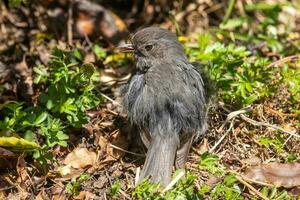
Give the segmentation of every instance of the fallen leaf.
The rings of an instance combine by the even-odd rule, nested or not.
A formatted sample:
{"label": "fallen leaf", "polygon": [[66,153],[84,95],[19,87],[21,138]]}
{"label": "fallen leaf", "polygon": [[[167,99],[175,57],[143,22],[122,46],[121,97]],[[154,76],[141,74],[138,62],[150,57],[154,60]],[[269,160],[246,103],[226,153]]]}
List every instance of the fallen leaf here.
{"label": "fallen leaf", "polygon": [[19,183],[20,187],[26,191],[28,188],[26,183],[30,180],[27,179],[30,177],[27,172],[26,167],[26,163],[24,159],[24,157],[22,154],[18,159],[17,165],[16,167],[19,178],[18,176],[17,181]]}
{"label": "fallen leaf", "polygon": [[253,167],[247,170],[243,177],[250,180],[268,183],[276,186],[279,187],[292,188],[290,187],[300,186],[300,163],[289,163],[285,164],[279,163],[271,163]]}
{"label": "fallen leaf", "polygon": [[95,197],[96,196],[92,193],[88,191],[80,191],[80,193],[76,196],[72,197],[76,200],[81,200],[90,199],[94,199]]}
{"label": "fallen leaf", "polygon": [[[80,176],[85,170],[86,169],[78,169],[70,168],[70,170],[69,171],[65,171],[63,175],[62,173],[61,176],[62,177],[57,177],[56,176],[55,181],[65,181],[73,179],[71,178],[76,178]],[[66,166],[70,167],[69,165]],[[59,172],[61,173],[61,171]]]}
{"label": "fallen leaf", "polygon": [[37,143],[26,140],[21,138],[13,137],[0,137],[0,146],[5,147],[9,147],[16,151],[31,150],[36,149],[41,147],[37,144]]}
{"label": "fallen leaf", "polygon": [[221,178],[216,176],[213,176],[209,177],[209,179],[204,183],[207,185],[211,187],[214,187],[221,179]]}
{"label": "fallen leaf", "polygon": [[114,133],[110,139],[110,144],[112,145],[107,145],[107,154],[112,157],[116,159],[118,159],[124,156],[125,152],[119,149],[122,149],[127,150],[129,144],[127,140],[126,136],[119,131],[115,134]]}
{"label": "fallen leaf", "polygon": [[35,198],[35,200],[44,200],[45,199],[47,195],[46,196],[45,190],[43,187],[41,190]]}
{"label": "fallen leaf", "polygon": [[208,152],[209,148],[208,142],[207,138],[204,138],[202,144],[200,146],[198,151],[197,152],[197,153],[202,154],[206,152]]}
{"label": "fallen leaf", "polygon": [[12,152],[6,149],[0,147],[0,158],[10,158],[15,157],[15,154]]}
{"label": "fallen leaf", "polygon": [[243,159],[242,158],[241,163],[245,165],[256,166],[260,164],[261,164],[261,159],[258,157],[254,156],[254,157]]}
{"label": "fallen leaf", "polygon": [[292,189],[287,193],[292,196],[299,197],[300,195],[300,187],[296,187]]}
{"label": "fallen leaf", "polygon": [[64,164],[69,165],[74,168],[78,169],[80,168],[84,168],[88,166],[92,166],[96,161],[97,156],[95,152],[89,151],[88,149],[84,148],[75,148],[72,152],[68,154],[64,161]]}
{"label": "fallen leaf", "polygon": [[66,198],[66,194],[65,196],[64,190],[65,186],[60,182],[57,183],[51,187],[51,194],[53,195],[52,199],[55,200],[65,200]]}

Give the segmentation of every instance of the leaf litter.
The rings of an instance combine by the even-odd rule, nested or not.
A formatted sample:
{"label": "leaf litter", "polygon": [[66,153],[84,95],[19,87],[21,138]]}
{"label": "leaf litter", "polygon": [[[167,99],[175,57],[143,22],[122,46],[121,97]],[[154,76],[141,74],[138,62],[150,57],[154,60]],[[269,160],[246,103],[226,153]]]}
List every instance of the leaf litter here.
{"label": "leaf litter", "polygon": [[[119,112],[114,104],[106,102],[94,110],[88,111],[91,115],[91,122],[82,130],[70,131],[70,147],[66,148],[57,148],[55,154],[57,158],[57,166],[51,166],[56,170],[51,170],[44,175],[40,175],[30,160],[23,158],[21,153],[0,150],[1,158],[14,160],[8,168],[9,172],[1,170],[0,181],[1,185],[0,196],[9,199],[24,199],[29,197],[30,192],[34,191],[37,199],[51,198],[56,199],[66,199],[72,197],[65,192],[65,187],[73,177],[78,180],[83,173],[88,172],[92,176],[81,185],[81,190],[78,195],[73,195],[74,199],[103,198],[111,199],[108,192],[115,182],[120,182],[120,192],[117,199],[128,199],[134,188],[136,170],[143,162],[144,152],[134,142],[134,137],[128,137],[128,132],[119,118]],[[197,176],[195,187],[199,189],[202,185],[206,184],[213,188],[223,181],[224,177],[211,175],[207,170],[198,166],[199,156],[215,147],[213,152],[219,157],[217,167],[222,166],[225,173],[232,171],[239,174],[249,175],[244,179],[250,182],[254,188],[242,191],[245,198],[250,197],[253,192],[263,193],[261,184],[255,182],[265,182],[272,185],[293,187],[289,192],[296,194],[299,181],[299,163],[279,164],[300,158],[299,139],[265,126],[256,126],[238,117],[233,118],[226,122],[227,116],[236,108],[230,105],[218,104],[211,110],[208,138],[200,140],[194,144],[195,151],[190,153],[187,168]],[[32,5],[35,17],[30,16],[27,7],[12,12],[1,2],[0,22],[4,22],[1,29],[0,46],[0,66],[2,71],[0,83],[10,91],[0,96],[0,103],[4,102],[8,99],[18,100],[19,77],[29,90],[21,90],[25,99],[37,95],[42,88],[32,88],[31,66],[38,64],[48,64],[50,48],[57,46],[68,50],[65,31],[65,24],[68,20],[66,8],[69,1],[62,1],[54,6],[51,1],[43,1],[47,6],[51,5],[48,11],[41,5],[37,4]],[[72,42],[92,56],[83,58],[90,62],[99,63],[103,72],[101,76],[103,84],[100,88],[103,93],[109,97],[113,97],[118,86],[127,81],[132,71],[131,67],[124,67],[129,63],[122,63],[125,57],[121,57],[108,55],[105,59],[90,51],[93,45],[91,41],[102,42],[106,52],[110,51],[108,47],[119,42],[112,34],[124,30],[123,24],[127,24],[130,30],[135,30],[134,26],[151,24],[155,21],[175,31],[176,27],[171,20],[163,20],[162,14],[157,12],[156,5],[148,1],[141,14],[138,5],[134,5],[129,17],[118,18],[104,31],[93,31],[103,27],[96,23],[98,19],[96,16],[104,10],[106,17],[102,23],[115,19],[113,12],[106,10],[105,5],[88,16],[82,8],[74,17],[75,22],[73,38]],[[174,17],[182,27],[182,32],[188,35],[196,31],[206,30],[210,25],[218,25],[224,15],[224,3],[216,3],[212,1],[191,2],[184,10],[180,10],[181,5],[174,2],[173,9]],[[298,115],[290,112],[288,108],[293,106],[288,100],[289,92],[283,87],[275,98],[267,98],[258,104],[254,104],[251,114],[245,116],[259,122],[277,125],[291,132],[297,131]],[[259,51],[266,56],[277,56],[264,45]],[[241,1],[237,0],[237,12],[246,12],[240,5]],[[18,65],[17,76],[10,70]],[[139,21],[132,19],[135,14],[141,16]],[[281,59],[268,66],[279,67],[278,63]],[[29,32],[21,27],[33,26]],[[162,5],[162,11],[168,8]],[[262,20],[260,12],[257,17]],[[217,131],[222,127],[222,132]],[[51,35],[47,32],[56,33]],[[225,132],[225,137],[221,138]]]}

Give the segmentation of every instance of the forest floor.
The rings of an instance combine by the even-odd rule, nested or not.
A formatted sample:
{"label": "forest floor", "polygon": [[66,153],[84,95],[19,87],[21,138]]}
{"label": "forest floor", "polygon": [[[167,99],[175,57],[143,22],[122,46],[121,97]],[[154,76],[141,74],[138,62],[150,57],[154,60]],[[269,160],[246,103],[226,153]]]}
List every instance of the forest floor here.
{"label": "forest floor", "polygon": [[[193,1],[105,1],[48,0],[42,1],[12,1],[0,1],[0,199],[211,199],[299,199],[300,193],[300,56],[300,2],[296,1],[215,0]],[[193,144],[185,170],[177,170],[174,174],[174,181],[164,189],[146,180],[136,187],[136,182],[144,161],[146,150],[138,141],[128,123],[120,105],[121,99],[118,95],[119,88],[129,80],[134,71],[134,64],[131,55],[116,54],[114,48],[125,41],[140,28],[153,25],[164,27],[176,33],[191,62],[199,62],[210,95],[208,129],[205,137],[199,139]]]}

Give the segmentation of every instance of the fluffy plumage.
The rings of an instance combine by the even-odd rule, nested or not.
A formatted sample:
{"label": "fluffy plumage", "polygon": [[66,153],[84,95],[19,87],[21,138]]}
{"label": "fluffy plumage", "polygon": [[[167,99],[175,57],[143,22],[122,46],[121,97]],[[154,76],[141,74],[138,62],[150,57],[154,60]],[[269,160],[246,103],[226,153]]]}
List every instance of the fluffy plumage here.
{"label": "fluffy plumage", "polygon": [[153,182],[162,182],[165,186],[170,180],[172,167],[176,160],[176,167],[183,167],[193,139],[199,135],[204,134],[206,126],[206,103],[203,82],[200,74],[193,65],[189,63],[181,45],[174,34],[164,29],[153,27],[149,27],[138,32],[133,36],[132,41],[136,66],[138,70],[127,85],[124,101],[124,106],[128,113],[128,117],[131,122],[139,127],[141,137],[144,143],[148,148],[147,156],[141,176],[141,179],[145,177],[150,177]]}

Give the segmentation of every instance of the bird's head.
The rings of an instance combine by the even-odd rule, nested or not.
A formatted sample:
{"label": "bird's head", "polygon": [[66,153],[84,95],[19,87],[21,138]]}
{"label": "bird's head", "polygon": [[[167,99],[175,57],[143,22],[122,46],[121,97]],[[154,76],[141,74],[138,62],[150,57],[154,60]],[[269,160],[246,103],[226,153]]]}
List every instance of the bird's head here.
{"label": "bird's head", "polygon": [[146,70],[152,66],[154,62],[171,62],[175,60],[181,59],[186,60],[186,57],[182,46],[177,39],[176,35],[168,30],[156,27],[150,27],[141,30],[134,34],[131,40],[132,43],[119,46],[118,48],[120,52],[133,52],[136,63],[137,68],[141,70]]}

